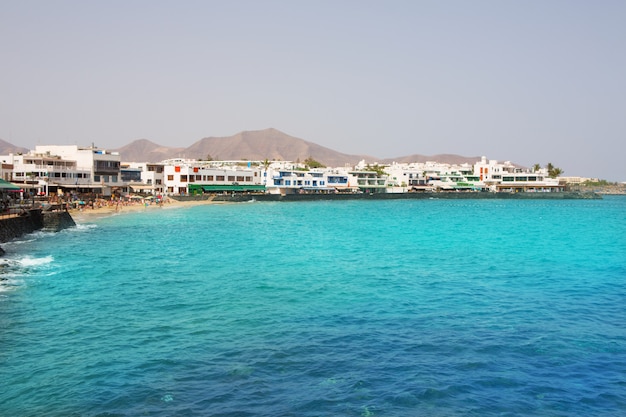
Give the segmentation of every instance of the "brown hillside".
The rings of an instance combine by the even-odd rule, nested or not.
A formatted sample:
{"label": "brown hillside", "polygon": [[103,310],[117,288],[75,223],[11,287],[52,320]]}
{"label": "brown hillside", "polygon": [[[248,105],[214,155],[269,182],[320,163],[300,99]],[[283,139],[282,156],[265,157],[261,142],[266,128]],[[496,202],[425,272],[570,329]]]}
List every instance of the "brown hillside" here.
{"label": "brown hillside", "polygon": [[11,153],[15,154],[22,153],[28,153],[29,149],[17,146],[14,145],[1,139],[0,140],[0,154],[5,155],[11,154]]}
{"label": "brown hillside", "polygon": [[209,156],[214,159],[225,160],[267,160],[302,161],[310,157],[328,166],[342,166],[347,163],[353,165],[361,159],[374,159],[366,156],[343,154],[324,147],[286,134],[273,128],[256,131],[245,131],[229,137],[210,137],[202,139],[175,156],[198,159],[205,159]]}
{"label": "brown hillside", "polygon": [[165,147],[154,143],[146,139],[138,139],[123,147],[113,150],[120,153],[122,161],[129,162],[159,162],[166,159],[172,158],[174,154],[183,150],[185,148],[177,148]]}
{"label": "brown hillside", "polygon": [[[302,139],[291,136],[273,128],[255,131],[246,131],[227,137],[208,137],[200,140],[186,148],[180,147],[167,147],[156,144],[146,139],[136,140],[125,146],[112,150],[120,153],[123,162],[158,162],[176,157],[192,159],[207,159],[210,155],[211,159],[230,160],[264,160],[303,161],[310,157],[330,167],[336,167],[348,165],[353,166],[363,159],[368,163],[376,163],[387,164],[394,162],[402,163],[434,161],[445,163],[475,163],[480,157],[465,157],[457,155],[446,154],[430,156],[416,154],[402,157],[382,159],[365,155],[354,155],[344,154]],[[28,153],[28,149],[15,146],[0,139],[0,154],[17,153]]]}

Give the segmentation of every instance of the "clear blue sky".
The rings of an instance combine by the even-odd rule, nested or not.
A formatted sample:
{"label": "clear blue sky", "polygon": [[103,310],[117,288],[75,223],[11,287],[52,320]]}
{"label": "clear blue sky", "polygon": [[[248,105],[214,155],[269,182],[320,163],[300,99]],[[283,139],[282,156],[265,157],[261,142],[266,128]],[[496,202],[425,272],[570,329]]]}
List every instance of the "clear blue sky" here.
{"label": "clear blue sky", "polygon": [[228,136],[242,131],[274,127],[289,134],[349,154],[368,154],[381,158],[417,153],[427,155],[450,153],[512,161],[529,166],[551,162],[570,175],[593,176],[611,180],[626,181],[626,0],[426,1],[326,1],[322,0],[298,1],[138,1],[3,0],[0,5],[0,139],[32,149],[37,144],[73,144],[117,148],[142,137],[165,146],[188,146],[206,136]]}

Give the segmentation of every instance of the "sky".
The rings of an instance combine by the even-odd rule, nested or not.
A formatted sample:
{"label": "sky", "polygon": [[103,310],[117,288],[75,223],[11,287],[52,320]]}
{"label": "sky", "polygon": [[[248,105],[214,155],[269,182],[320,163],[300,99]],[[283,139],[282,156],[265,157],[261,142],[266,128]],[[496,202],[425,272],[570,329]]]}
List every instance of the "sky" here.
{"label": "sky", "polygon": [[432,155],[447,153],[511,161],[525,166],[553,164],[570,176],[595,177],[612,181],[626,180],[626,0],[527,0],[379,0],[255,0],[203,1],[121,0],[0,0],[0,139],[31,149],[36,145],[80,145],[114,149],[145,138],[161,145],[186,147],[207,136],[230,136],[242,131],[273,128],[346,154],[364,154],[383,159],[413,154]]}

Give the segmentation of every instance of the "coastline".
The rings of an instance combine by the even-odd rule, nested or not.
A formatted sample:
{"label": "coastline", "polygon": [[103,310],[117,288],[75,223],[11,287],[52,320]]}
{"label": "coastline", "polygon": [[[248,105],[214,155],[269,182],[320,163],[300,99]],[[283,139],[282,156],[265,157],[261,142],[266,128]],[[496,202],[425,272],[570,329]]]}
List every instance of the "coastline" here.
{"label": "coastline", "polygon": [[208,200],[198,200],[180,201],[173,198],[169,198],[160,204],[154,203],[148,204],[138,203],[126,205],[104,206],[92,208],[87,207],[80,209],[70,209],[69,213],[76,223],[84,223],[95,219],[125,214],[164,209],[164,210],[189,207],[200,205],[215,204],[224,204],[224,202],[215,202]]}
{"label": "coastline", "polygon": [[539,200],[586,199],[603,199],[600,194],[592,192],[583,192],[573,191],[536,193],[532,192],[507,193],[479,192],[459,192],[446,191],[442,192],[384,193],[326,193],[280,194],[228,194],[206,195],[192,195],[169,197],[180,202],[204,202],[223,203],[228,202],[232,203],[253,201],[264,202],[298,202],[324,200],[335,201],[358,200],[386,200],[433,199],[506,199]]}

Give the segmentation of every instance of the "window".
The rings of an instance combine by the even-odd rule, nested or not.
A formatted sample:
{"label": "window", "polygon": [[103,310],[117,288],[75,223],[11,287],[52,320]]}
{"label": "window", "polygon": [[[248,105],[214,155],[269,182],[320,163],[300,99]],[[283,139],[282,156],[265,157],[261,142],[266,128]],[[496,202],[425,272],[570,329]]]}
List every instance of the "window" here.
{"label": "window", "polygon": [[217,175],[219,176],[216,176],[216,181],[224,181],[225,179],[225,177],[221,175]]}
{"label": "window", "polygon": [[181,175],[180,178],[180,182],[187,182],[187,175]]}
{"label": "window", "polygon": [[228,181],[230,182],[234,182],[235,180],[235,176],[228,176]]}
{"label": "window", "polygon": [[168,181],[173,181],[174,177],[173,175],[168,175]]}

